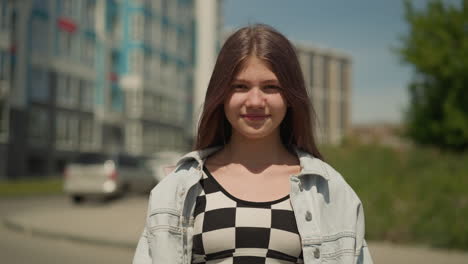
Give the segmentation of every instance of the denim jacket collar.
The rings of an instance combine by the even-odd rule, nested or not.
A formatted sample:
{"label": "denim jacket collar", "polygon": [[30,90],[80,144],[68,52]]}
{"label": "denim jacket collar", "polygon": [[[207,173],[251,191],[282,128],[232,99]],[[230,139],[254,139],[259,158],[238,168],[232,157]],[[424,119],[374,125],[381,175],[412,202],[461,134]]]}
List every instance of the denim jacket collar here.
{"label": "denim jacket collar", "polygon": [[[299,159],[301,170],[299,174],[295,175],[297,177],[301,177],[307,175],[318,175],[322,177],[326,180],[329,180],[330,178],[327,172],[324,168],[320,160],[314,157],[309,153],[298,148],[299,147],[294,146],[294,150],[296,154]],[[198,163],[198,168],[202,167],[207,157],[216,152],[220,150],[223,146],[215,146],[213,147],[207,148],[200,150],[196,150],[188,153],[179,159],[177,163],[177,167],[187,161],[194,160]]]}

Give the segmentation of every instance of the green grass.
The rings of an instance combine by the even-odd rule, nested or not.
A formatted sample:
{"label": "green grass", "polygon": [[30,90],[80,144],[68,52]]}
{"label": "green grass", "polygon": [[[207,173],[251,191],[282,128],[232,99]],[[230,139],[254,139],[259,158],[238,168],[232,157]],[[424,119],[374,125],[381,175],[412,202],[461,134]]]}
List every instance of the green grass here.
{"label": "green grass", "polygon": [[443,153],[428,149],[413,148],[407,151],[398,151],[375,145],[350,145],[341,147],[322,147],[327,162],[339,171],[360,197],[364,205],[366,220],[366,237],[371,240],[388,240],[396,242],[428,244],[437,247],[468,249],[468,153],[461,154]]}
{"label": "green grass", "polygon": [[48,179],[27,179],[15,181],[0,182],[0,197],[28,196],[35,195],[45,195],[58,194],[62,193],[63,185],[63,180],[59,178],[50,178]]}

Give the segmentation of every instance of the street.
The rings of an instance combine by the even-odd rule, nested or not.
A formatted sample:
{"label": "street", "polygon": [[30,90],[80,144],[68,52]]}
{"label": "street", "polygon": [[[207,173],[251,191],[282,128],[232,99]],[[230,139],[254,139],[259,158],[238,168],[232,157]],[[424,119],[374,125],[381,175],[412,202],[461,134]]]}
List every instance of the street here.
{"label": "street", "polygon": [[[126,264],[131,263],[133,255],[133,249],[117,248],[113,247],[93,245],[60,239],[53,239],[31,236],[30,234],[9,230],[2,224],[0,227],[0,256],[2,256],[2,263],[15,264],[31,263],[38,264],[63,263],[78,264],[87,263],[91,264],[98,263],[107,263]],[[53,208],[58,210],[69,209],[73,207],[67,198],[63,196],[15,199],[8,199],[0,200],[0,208],[2,218],[7,215],[20,211],[41,207]],[[85,206],[88,207],[99,207],[103,205],[96,202]]]}
{"label": "street", "polygon": [[[112,230],[115,238],[131,237],[128,241],[135,241],[138,237],[143,225],[147,200],[147,196],[131,196],[105,203],[96,201],[79,206],[73,206],[66,196],[52,196],[50,197],[37,197],[10,199],[0,199],[0,210],[2,220],[9,216],[17,214],[24,214],[29,211],[38,214],[37,219],[47,219],[47,215],[54,216],[51,226],[58,225],[57,230],[64,230],[71,223],[60,223],[61,219],[78,218],[78,223],[70,225],[85,228],[81,233],[90,229],[99,230],[103,229]],[[31,263],[39,264],[52,263],[68,263],[72,264],[85,263],[131,263],[134,250],[131,246],[111,246],[85,243],[73,240],[53,238],[33,235],[25,231],[20,231],[9,229],[2,223],[0,227],[0,256],[2,256],[2,263],[14,264]],[[452,251],[413,246],[402,246],[379,242],[369,242],[370,250],[375,263],[384,264],[391,263],[432,264],[441,263],[464,264],[468,263],[468,252]]]}

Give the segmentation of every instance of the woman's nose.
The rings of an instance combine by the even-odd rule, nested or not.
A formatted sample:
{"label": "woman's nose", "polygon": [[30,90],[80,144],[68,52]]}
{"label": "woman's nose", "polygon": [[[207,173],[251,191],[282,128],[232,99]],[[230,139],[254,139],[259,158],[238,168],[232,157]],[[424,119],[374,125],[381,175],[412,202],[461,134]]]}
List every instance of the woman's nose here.
{"label": "woman's nose", "polygon": [[262,90],[257,88],[252,88],[247,95],[247,99],[246,104],[247,107],[264,107],[265,105],[265,98]]}

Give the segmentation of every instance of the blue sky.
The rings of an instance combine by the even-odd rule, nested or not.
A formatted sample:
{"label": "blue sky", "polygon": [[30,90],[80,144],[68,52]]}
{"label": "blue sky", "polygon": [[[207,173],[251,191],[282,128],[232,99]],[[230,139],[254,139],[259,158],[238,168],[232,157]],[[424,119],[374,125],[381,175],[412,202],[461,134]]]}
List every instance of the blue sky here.
{"label": "blue sky", "polygon": [[[236,28],[251,23],[265,23],[274,27],[287,36],[291,40],[314,44],[320,47],[327,47],[337,49],[347,53],[353,58],[352,105],[352,123],[367,123],[379,121],[398,122],[402,120],[402,113],[408,102],[407,84],[411,79],[411,67],[401,63],[399,58],[390,48],[398,46],[400,36],[406,32],[408,28],[403,18],[404,12],[402,0],[296,0],[292,1],[280,0],[224,0],[224,25],[228,28]],[[416,7],[423,7],[428,0],[414,0]]]}

